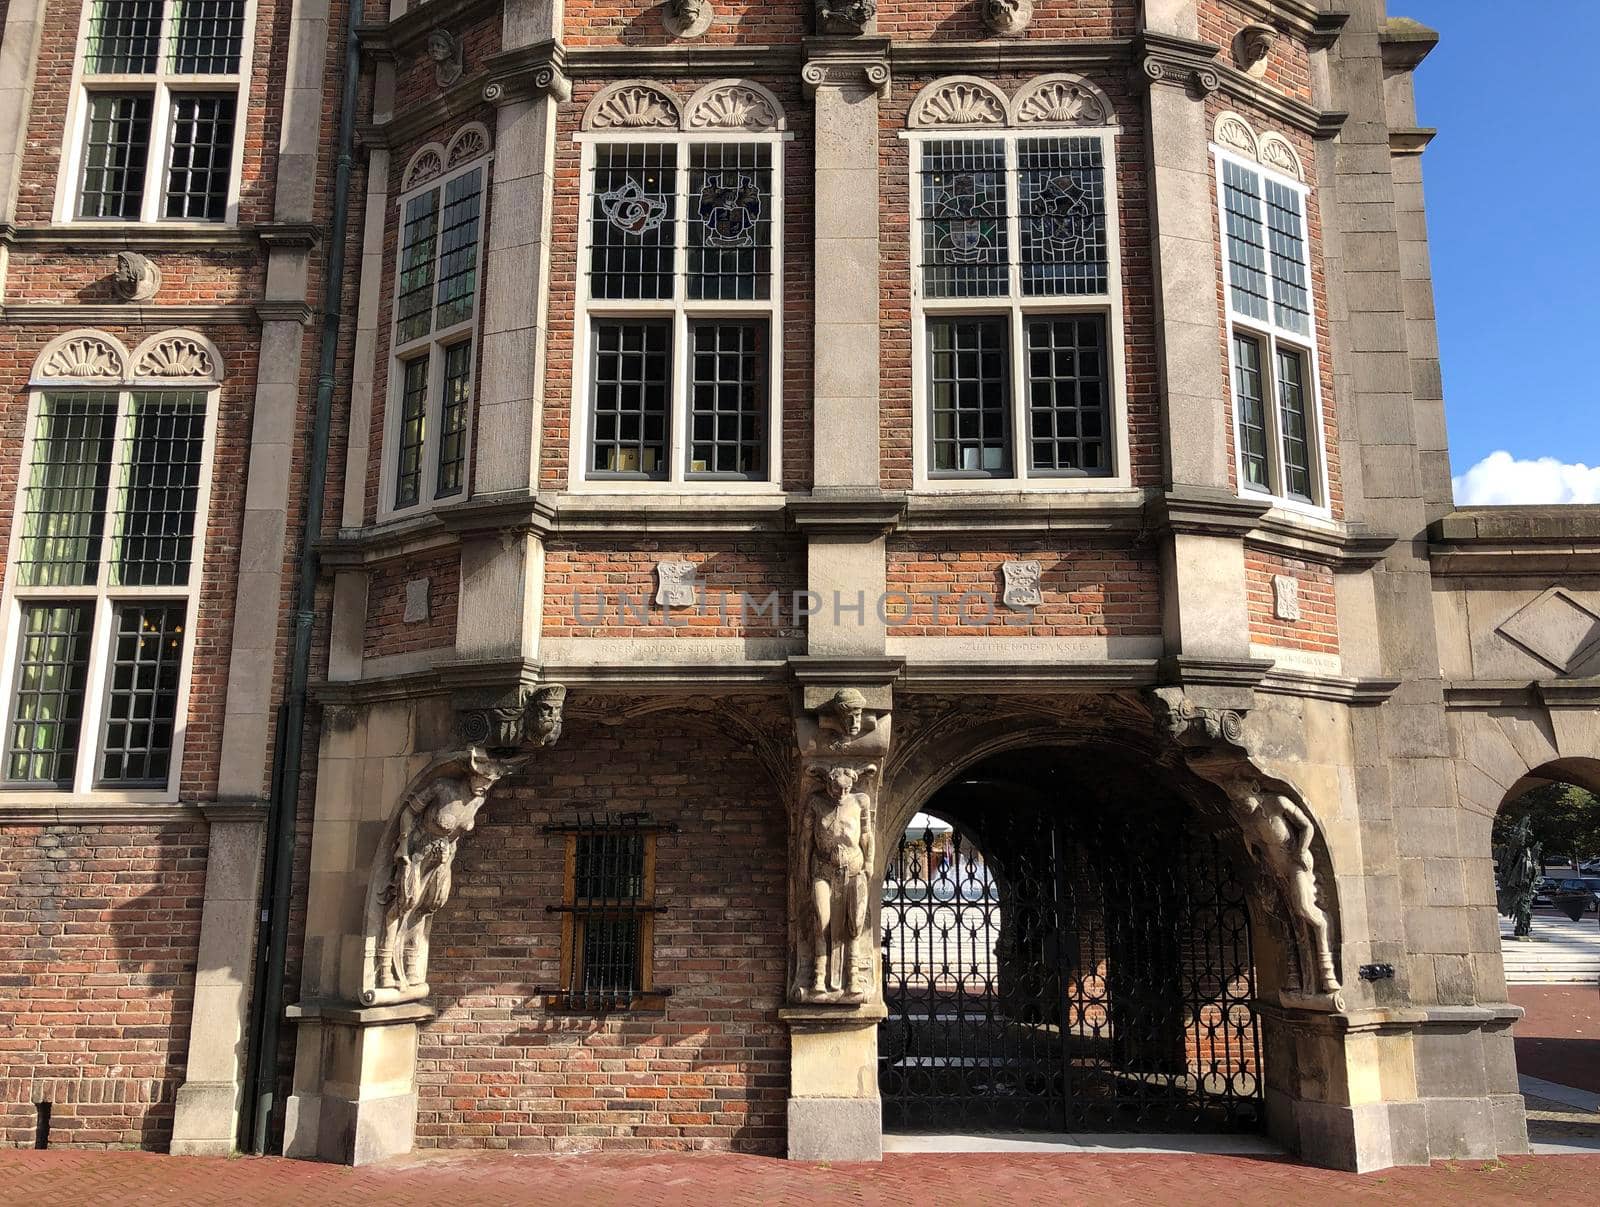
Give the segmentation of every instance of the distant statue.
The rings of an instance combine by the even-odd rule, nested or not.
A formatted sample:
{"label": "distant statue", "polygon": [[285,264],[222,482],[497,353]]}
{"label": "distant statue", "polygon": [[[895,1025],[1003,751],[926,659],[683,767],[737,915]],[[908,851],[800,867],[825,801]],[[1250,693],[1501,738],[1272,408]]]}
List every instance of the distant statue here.
{"label": "distant statue", "polygon": [[1532,838],[1530,816],[1523,816],[1511,829],[1504,842],[1493,848],[1497,883],[1497,906],[1500,914],[1514,919],[1514,938],[1525,939],[1530,936],[1535,886],[1542,873],[1542,849]]}

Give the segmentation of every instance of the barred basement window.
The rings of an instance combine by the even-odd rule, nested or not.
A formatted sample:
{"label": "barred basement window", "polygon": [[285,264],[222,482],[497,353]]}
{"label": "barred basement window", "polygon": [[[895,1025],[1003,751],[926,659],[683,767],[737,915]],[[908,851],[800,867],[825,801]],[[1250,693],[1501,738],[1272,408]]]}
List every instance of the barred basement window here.
{"label": "barred basement window", "polygon": [[99,789],[172,790],[178,769],[179,726],[199,583],[197,567],[207,505],[206,468],[212,411],[207,391],[135,388],[115,390],[45,389],[35,402],[12,542],[6,600],[11,655],[0,666],[0,690],[7,702],[0,780],[7,789],[44,788],[81,792]]}
{"label": "barred basement window", "polygon": [[727,489],[774,480],[777,451],[775,412],[780,391],[782,223],[780,135],[732,134],[585,142],[584,236],[581,257],[586,293],[579,331],[589,366],[580,407],[582,431],[574,435],[586,483],[716,483]]}
{"label": "barred basement window", "polygon": [[246,36],[254,8],[246,0],[91,0],[84,17],[72,137],[63,156],[59,220],[222,222],[235,220],[242,146],[237,129],[241,97],[249,81],[249,46]]}
{"label": "barred basement window", "polygon": [[574,824],[544,827],[547,833],[566,835],[563,904],[548,909],[563,914],[561,988],[544,996],[550,1008],[590,1012],[662,1007],[669,991],[654,987],[652,962],[655,916],[664,911],[654,903],[656,839],[661,832],[675,832],[675,826],[651,823],[644,813],[607,817],[586,818]]}
{"label": "barred basement window", "polygon": [[[385,516],[467,494],[477,353],[476,330],[482,238],[482,215],[489,170],[479,151],[475,160],[436,171],[400,198],[401,233],[395,279],[393,346],[382,509]],[[488,145],[479,127],[469,125],[456,135],[453,148]],[[447,156],[440,147],[435,168],[443,169]]]}
{"label": "barred basement window", "polygon": [[1216,152],[1221,227],[1224,240],[1238,475],[1241,489],[1299,505],[1322,507],[1327,503],[1322,470],[1315,344],[1306,225],[1306,188],[1298,181],[1276,177],[1269,168],[1219,148]]}
{"label": "barred basement window", "polygon": [[1106,131],[1064,134],[1001,130],[959,134],[918,135],[912,145],[921,262],[914,279],[914,327],[921,349],[917,365],[918,419],[926,434],[917,447],[917,478],[955,485],[1056,478],[1113,478],[1119,474],[1114,413],[1120,292],[1113,213],[1112,135]]}

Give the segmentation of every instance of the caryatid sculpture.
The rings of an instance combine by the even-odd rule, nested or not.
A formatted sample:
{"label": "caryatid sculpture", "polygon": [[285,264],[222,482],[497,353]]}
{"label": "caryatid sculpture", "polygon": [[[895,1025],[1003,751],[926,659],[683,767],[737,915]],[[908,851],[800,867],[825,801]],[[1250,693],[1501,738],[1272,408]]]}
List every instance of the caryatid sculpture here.
{"label": "caryatid sculpture", "polygon": [[366,928],[370,960],[363,974],[362,1001],[370,1006],[418,1000],[428,995],[427,973],[432,916],[449,900],[453,886],[453,866],[461,839],[473,830],[488,793],[501,779],[525,766],[536,750],[553,745],[561,734],[565,687],[547,686],[529,695],[518,709],[503,708],[470,715],[463,721],[462,731],[491,745],[471,744],[464,750],[435,761],[409,787],[377,853],[368,892]]}
{"label": "caryatid sculpture", "polygon": [[1303,961],[1313,966],[1302,970],[1302,977],[1314,983],[1302,988],[1326,995],[1337,994],[1341,988],[1332,959],[1329,922],[1319,903],[1312,845],[1316,827],[1310,818],[1288,795],[1263,789],[1259,783],[1251,782],[1233,798],[1245,843],[1279,885],[1300,937],[1298,945]]}
{"label": "caryatid sculpture", "polygon": [[890,714],[871,707],[864,693],[847,687],[836,692],[795,724],[801,755],[801,776],[791,834],[791,869],[794,916],[794,951],[790,997],[800,1003],[853,1005],[869,1000],[876,993],[875,946],[870,929],[876,848],[876,800],[880,768],[889,746]]}

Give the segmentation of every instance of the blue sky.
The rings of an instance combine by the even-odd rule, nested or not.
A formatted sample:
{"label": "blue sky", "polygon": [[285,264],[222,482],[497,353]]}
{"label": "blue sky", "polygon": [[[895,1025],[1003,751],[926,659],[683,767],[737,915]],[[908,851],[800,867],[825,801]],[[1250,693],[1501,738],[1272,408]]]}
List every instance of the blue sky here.
{"label": "blue sky", "polygon": [[1390,0],[1390,14],[1410,16],[1439,31],[1443,40],[1416,73],[1419,124],[1440,129],[1424,161],[1447,411],[1458,502],[1600,502],[1600,368],[1595,364],[1600,318],[1600,77],[1592,48],[1600,41],[1600,0]]}

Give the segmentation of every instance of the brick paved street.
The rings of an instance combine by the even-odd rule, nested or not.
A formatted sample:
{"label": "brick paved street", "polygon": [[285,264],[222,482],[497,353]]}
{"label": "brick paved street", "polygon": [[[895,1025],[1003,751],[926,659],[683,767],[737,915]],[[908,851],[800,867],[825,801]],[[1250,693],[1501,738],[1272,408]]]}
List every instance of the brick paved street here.
{"label": "brick paved street", "polygon": [[1514,1028],[1518,1067],[1520,1073],[1564,1085],[1600,1093],[1600,987],[1592,986],[1512,986],[1509,992],[1510,999],[1528,1013]]}
{"label": "brick paved street", "polygon": [[1161,1156],[891,1156],[880,1166],[793,1165],[773,1159],[728,1156],[604,1157],[516,1157],[499,1154],[438,1155],[404,1159],[360,1170],[271,1159],[183,1159],[132,1152],[0,1152],[0,1203],[68,1203],[83,1207],[224,1203],[232,1207],[382,1203],[387,1207],[507,1204],[660,1205],[893,1204],[1170,1203],[1247,1205],[1318,1201],[1402,1204],[1588,1201],[1600,1172],[1600,1156],[1519,1158],[1500,1162],[1447,1163],[1359,1177],[1310,1169],[1282,1160],[1235,1157]]}

